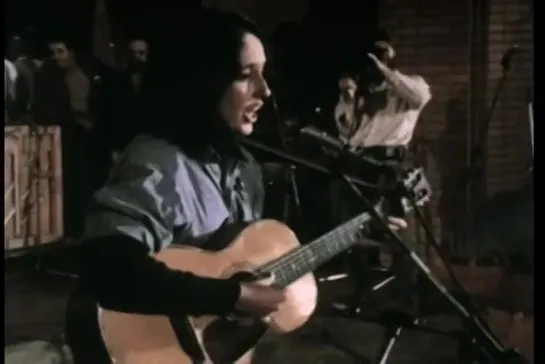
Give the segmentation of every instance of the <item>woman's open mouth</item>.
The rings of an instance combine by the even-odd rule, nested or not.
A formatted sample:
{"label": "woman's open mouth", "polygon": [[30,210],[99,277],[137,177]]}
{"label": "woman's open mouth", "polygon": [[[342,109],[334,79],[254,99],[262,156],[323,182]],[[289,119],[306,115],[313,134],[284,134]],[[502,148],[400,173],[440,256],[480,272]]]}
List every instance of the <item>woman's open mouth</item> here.
{"label": "woman's open mouth", "polygon": [[255,104],[246,109],[246,110],[243,115],[244,121],[250,123],[254,123],[258,120],[259,112],[260,108],[261,110],[262,104]]}
{"label": "woman's open mouth", "polygon": [[244,116],[244,121],[250,123],[254,123],[256,122],[258,118],[258,114],[256,110],[255,112],[245,113],[244,112],[243,118]]}

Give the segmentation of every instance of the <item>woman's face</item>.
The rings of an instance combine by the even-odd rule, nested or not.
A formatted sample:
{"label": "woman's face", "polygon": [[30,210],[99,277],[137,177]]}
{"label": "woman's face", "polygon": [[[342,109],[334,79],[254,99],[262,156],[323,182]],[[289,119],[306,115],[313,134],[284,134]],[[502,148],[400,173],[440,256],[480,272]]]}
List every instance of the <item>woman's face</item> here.
{"label": "woman's face", "polygon": [[266,57],[264,47],[261,41],[254,34],[246,33],[243,37],[239,56],[240,72],[236,79],[228,86],[220,101],[220,114],[233,131],[241,135],[247,136],[253,132],[254,124],[258,118],[258,113],[264,104],[265,100],[270,96],[271,92],[265,79],[263,73],[266,62]]}

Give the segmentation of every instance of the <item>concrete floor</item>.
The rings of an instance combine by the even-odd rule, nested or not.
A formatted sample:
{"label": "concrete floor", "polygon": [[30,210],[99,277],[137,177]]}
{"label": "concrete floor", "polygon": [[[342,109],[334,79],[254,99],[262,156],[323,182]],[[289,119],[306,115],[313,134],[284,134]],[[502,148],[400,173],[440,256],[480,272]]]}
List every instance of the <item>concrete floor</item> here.
{"label": "concrete floor", "polygon": [[[52,275],[23,274],[5,278],[5,363],[18,364],[49,363],[70,363],[63,336],[65,303],[74,282],[73,278]],[[254,362],[259,364],[280,363],[286,364],[365,363],[372,363],[379,352],[384,328],[378,325],[345,318],[333,317],[322,307],[329,307],[331,303],[349,294],[350,288],[346,283],[329,283],[321,287],[320,309],[309,324],[297,331],[283,336],[266,336],[259,345]],[[496,308],[487,309],[490,325],[504,343],[518,347],[533,364],[533,277],[512,275],[492,269],[457,268],[459,275],[474,294],[484,298],[483,302]],[[456,355],[457,346],[456,341],[446,336],[415,331],[406,331],[401,336],[387,364],[405,364],[414,363],[439,364],[460,363]],[[438,326],[445,328],[457,328],[457,321],[436,298],[428,299],[429,320],[438,322]],[[335,341],[353,350],[357,356],[348,354],[334,345],[319,327],[326,327]],[[445,275],[441,268],[436,268],[438,275]],[[63,348],[66,360],[62,361]],[[516,312],[527,311],[524,315]]]}

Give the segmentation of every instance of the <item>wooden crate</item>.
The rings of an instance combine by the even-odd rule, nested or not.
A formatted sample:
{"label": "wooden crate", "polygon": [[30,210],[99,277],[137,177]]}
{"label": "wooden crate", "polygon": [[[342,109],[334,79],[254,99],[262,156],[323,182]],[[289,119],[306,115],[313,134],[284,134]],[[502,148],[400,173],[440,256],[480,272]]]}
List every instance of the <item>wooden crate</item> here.
{"label": "wooden crate", "polygon": [[60,127],[31,127],[25,126],[5,126],[5,187],[4,200],[5,252],[26,248],[35,247],[58,241],[63,237],[62,178],[61,147],[61,134]]}

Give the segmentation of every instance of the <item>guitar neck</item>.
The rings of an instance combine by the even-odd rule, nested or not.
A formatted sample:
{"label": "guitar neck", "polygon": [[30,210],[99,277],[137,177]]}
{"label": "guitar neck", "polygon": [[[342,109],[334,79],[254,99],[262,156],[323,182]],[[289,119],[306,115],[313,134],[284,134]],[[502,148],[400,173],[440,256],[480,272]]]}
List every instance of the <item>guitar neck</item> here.
{"label": "guitar neck", "polygon": [[[286,286],[314,270],[326,262],[355,245],[360,239],[365,226],[373,219],[368,212],[364,212],[308,244],[301,246],[276,260],[262,267],[258,270],[263,273],[273,273],[277,285],[281,287]],[[401,206],[405,213],[410,212],[414,207],[413,203],[420,206],[429,200],[431,193],[431,189],[422,169],[416,169],[408,173],[403,182],[407,191],[411,194],[409,199],[402,198]]]}
{"label": "guitar neck", "polygon": [[308,244],[300,247],[275,261],[272,262],[261,268],[260,271],[271,272],[274,274],[277,285],[282,287],[290,284],[304,275],[313,271],[320,266],[351,247],[359,241],[361,228],[371,220],[371,216],[367,213],[363,213],[345,223]]}

